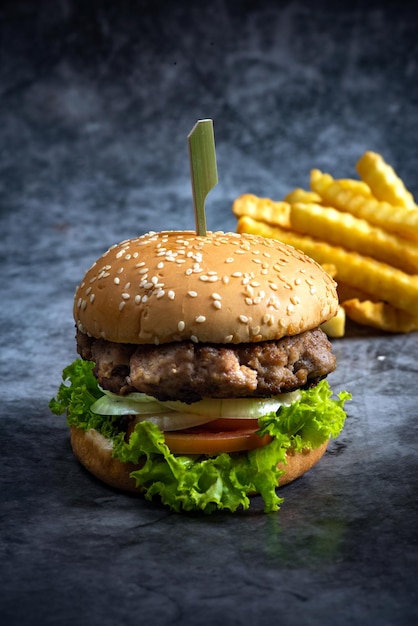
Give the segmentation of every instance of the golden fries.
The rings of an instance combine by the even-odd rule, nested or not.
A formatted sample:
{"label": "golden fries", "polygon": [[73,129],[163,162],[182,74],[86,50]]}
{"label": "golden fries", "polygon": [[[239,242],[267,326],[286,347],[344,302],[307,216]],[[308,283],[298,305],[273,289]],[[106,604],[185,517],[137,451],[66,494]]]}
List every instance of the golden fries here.
{"label": "golden fries", "polygon": [[258,234],[280,240],[301,250],[320,263],[336,281],[342,310],[334,325],[325,327],[331,336],[340,336],[344,333],[345,315],[355,322],[389,332],[409,333],[418,330],[418,208],[412,195],[390,165],[378,154],[368,151],[357,161],[356,168],[362,180],[347,178],[334,179],[330,174],[312,168],[310,175],[310,190],[297,188],[289,192],[281,202],[246,194],[236,199],[232,207],[237,219],[237,231]]}
{"label": "golden fries", "polygon": [[339,184],[339,180],[334,180],[330,175],[315,169],[311,171],[311,185],[314,191],[321,196],[324,204],[334,207],[339,210],[348,212],[388,231],[418,242],[418,211],[412,211],[402,206],[394,206],[386,202],[382,202],[372,198],[368,198]]}
{"label": "golden fries", "polygon": [[331,244],[342,245],[346,248],[374,258],[410,273],[418,273],[418,245],[414,242],[404,239],[393,233],[389,233],[381,228],[372,225],[365,220],[357,218],[349,213],[345,213],[333,208],[310,204],[295,204],[291,206],[290,217],[291,228],[299,233],[309,234],[315,238],[328,240]]}
{"label": "golden fries", "polygon": [[233,212],[238,217],[246,215],[260,221],[286,228],[301,234],[307,234],[315,238],[335,244],[387,263],[408,273],[418,273],[418,245],[414,242],[388,232],[352,215],[333,208],[311,203],[295,203],[290,205],[285,202],[274,202],[266,198],[258,198],[252,195],[242,195],[233,203]]}
{"label": "golden fries", "polygon": [[233,212],[238,217],[247,215],[256,219],[260,219],[268,223],[272,223],[286,228],[290,228],[290,221],[289,217],[290,211],[290,207],[288,203],[284,202],[275,202],[267,198],[260,198],[251,194],[245,194],[237,198],[233,204]]}
{"label": "golden fries", "polygon": [[316,193],[312,191],[305,190],[301,188],[296,188],[285,196],[284,201],[290,204],[299,203],[310,203],[321,204],[321,197]]}
{"label": "golden fries", "polygon": [[356,169],[362,179],[368,186],[377,200],[389,203],[395,206],[401,206],[409,209],[413,209],[417,208],[412,195],[406,188],[404,182],[398,176],[392,167],[386,163],[381,155],[371,151],[368,151],[362,155],[356,166]]}
{"label": "golden fries", "polygon": [[390,332],[401,333],[408,333],[418,330],[418,315],[412,315],[383,302],[361,301],[357,299],[344,301],[344,308],[347,314],[353,320],[360,324],[366,325]]}

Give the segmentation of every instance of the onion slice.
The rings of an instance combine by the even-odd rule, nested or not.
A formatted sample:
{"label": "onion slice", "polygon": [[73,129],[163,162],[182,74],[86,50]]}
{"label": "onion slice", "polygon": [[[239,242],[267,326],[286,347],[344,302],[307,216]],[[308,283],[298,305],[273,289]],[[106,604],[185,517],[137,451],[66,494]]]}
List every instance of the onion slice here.
{"label": "onion slice", "polygon": [[286,393],[268,398],[230,398],[226,399],[206,398],[191,404],[187,404],[180,401],[167,401],[162,404],[175,411],[187,412],[204,415],[214,418],[218,417],[234,419],[255,419],[272,412],[276,412],[282,405],[288,406],[300,398],[300,390]]}
{"label": "onion slice", "polygon": [[182,430],[202,425],[214,420],[214,418],[208,418],[207,416],[190,414],[191,413],[173,412],[155,415],[137,415],[135,418],[135,423],[143,421],[151,422],[159,427],[164,432]]}
{"label": "onion slice", "polygon": [[144,394],[131,394],[127,396],[122,396],[109,392],[102,392],[105,394],[94,402],[91,408],[92,412],[101,415],[143,415],[163,413],[167,413],[167,407],[163,406],[153,398]]}

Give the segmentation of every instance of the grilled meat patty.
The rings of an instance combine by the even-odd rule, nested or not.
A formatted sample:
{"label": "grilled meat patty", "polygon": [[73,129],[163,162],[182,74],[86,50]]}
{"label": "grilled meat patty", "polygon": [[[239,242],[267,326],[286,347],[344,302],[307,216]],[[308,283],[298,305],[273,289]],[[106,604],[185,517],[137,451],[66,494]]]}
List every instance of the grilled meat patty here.
{"label": "grilled meat patty", "polygon": [[312,386],[335,369],[337,361],[331,351],[331,344],[323,331],[318,328],[293,336],[285,337],[279,340],[254,343],[228,344],[200,344],[187,341],[163,344],[159,346],[120,344],[90,337],[77,331],[77,348],[81,358],[95,362],[94,374],[102,388],[120,394],[125,394],[135,391],[143,392],[162,400],[180,400],[190,403],[205,397],[220,398],[245,397],[264,397]]}

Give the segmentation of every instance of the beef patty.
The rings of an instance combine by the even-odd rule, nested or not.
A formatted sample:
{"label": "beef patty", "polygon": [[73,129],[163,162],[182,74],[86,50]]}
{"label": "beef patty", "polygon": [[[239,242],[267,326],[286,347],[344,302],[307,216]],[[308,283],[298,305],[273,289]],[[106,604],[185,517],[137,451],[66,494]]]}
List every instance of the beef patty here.
{"label": "beef patty", "polygon": [[205,397],[220,398],[243,397],[264,397],[315,385],[336,368],[336,360],[331,351],[331,344],[323,331],[318,328],[297,335],[267,342],[236,344],[199,344],[187,341],[170,343],[157,346],[122,344],[91,338],[77,331],[77,348],[81,358],[95,362],[94,373],[101,387],[119,394],[125,394],[135,391],[143,392],[162,400],[180,400],[190,403]]}

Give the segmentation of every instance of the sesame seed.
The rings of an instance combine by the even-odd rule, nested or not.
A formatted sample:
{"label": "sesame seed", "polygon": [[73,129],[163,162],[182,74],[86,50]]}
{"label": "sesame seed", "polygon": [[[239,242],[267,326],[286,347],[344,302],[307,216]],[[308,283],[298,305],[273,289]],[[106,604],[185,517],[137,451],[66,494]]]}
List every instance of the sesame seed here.
{"label": "sesame seed", "polygon": [[165,294],[165,291],[162,289],[160,289],[156,294],[156,298],[158,299],[162,298]]}
{"label": "sesame seed", "polygon": [[140,304],[141,300],[141,296],[137,295],[136,295],[134,299],[136,304]]}
{"label": "sesame seed", "polygon": [[253,304],[253,300],[251,298],[247,297],[245,298],[245,302],[247,305],[251,305]]}
{"label": "sesame seed", "polygon": [[95,298],[95,294],[94,293],[90,295],[90,303],[93,303]]}
{"label": "sesame seed", "polygon": [[225,258],[225,263],[230,263],[234,262],[234,258],[230,257],[226,259]]}
{"label": "sesame seed", "polygon": [[120,281],[119,277],[115,277],[113,282],[117,285],[120,284]]}
{"label": "sesame seed", "polygon": [[189,291],[188,294],[190,297],[197,297],[198,295],[199,294],[195,291]]}
{"label": "sesame seed", "polygon": [[157,269],[162,269],[164,266],[164,262],[159,262],[157,265]]}
{"label": "sesame seed", "polygon": [[204,323],[206,321],[206,317],[204,315],[200,315],[196,317],[195,320],[198,323]]}
{"label": "sesame seed", "polygon": [[219,310],[220,309],[222,308],[222,305],[220,301],[219,300],[215,300],[213,303],[214,307]]}
{"label": "sesame seed", "polygon": [[167,295],[169,299],[174,300],[175,296],[175,292],[173,290],[169,290]]}
{"label": "sesame seed", "polygon": [[125,300],[131,299],[130,298],[130,294],[129,294],[125,292],[121,294],[122,298]]}
{"label": "sesame seed", "polygon": [[119,310],[122,311],[125,305],[125,301],[121,301],[119,305]]}
{"label": "sesame seed", "polygon": [[190,339],[195,343],[199,343],[197,342],[199,341],[197,336],[195,335],[191,335]]}
{"label": "sesame seed", "polygon": [[220,295],[217,293],[212,293],[211,296],[214,300],[220,300],[222,299]]}
{"label": "sesame seed", "polygon": [[178,331],[181,332],[185,329],[185,322],[182,320],[178,322]]}
{"label": "sesame seed", "polygon": [[249,319],[247,316],[243,315],[239,315],[238,320],[243,323],[248,323]]}
{"label": "sesame seed", "polygon": [[228,335],[224,337],[224,342],[226,343],[230,343],[233,339],[233,335]]}

